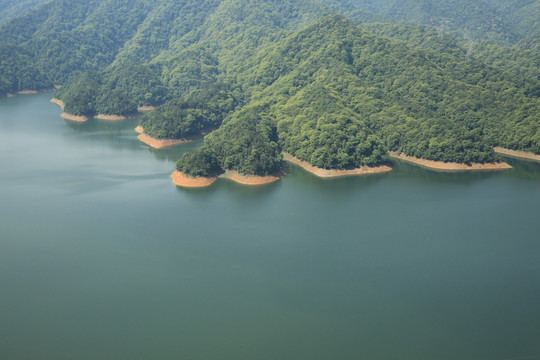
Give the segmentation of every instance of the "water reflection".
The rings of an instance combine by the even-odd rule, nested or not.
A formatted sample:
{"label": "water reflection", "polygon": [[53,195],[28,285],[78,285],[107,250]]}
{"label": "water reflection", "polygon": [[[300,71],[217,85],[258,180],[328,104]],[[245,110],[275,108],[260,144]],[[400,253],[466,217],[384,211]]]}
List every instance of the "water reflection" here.
{"label": "water reflection", "polygon": [[184,153],[193,151],[202,146],[203,141],[199,140],[189,143],[172,146],[161,149],[154,149],[143,143],[137,139],[137,134],[134,129],[139,123],[140,117],[136,117],[123,120],[113,121],[102,120],[93,118],[85,122],[76,122],[68,120],[64,120],[66,130],[67,128],[66,136],[74,139],[78,142],[89,143],[93,143],[98,142],[111,148],[117,150],[145,151],[154,155],[155,159],[164,162],[175,163]]}
{"label": "water reflection", "polygon": [[522,179],[540,181],[540,163],[535,161],[529,160],[524,160],[508,157],[504,160],[514,168],[509,171],[504,175],[515,177]]}

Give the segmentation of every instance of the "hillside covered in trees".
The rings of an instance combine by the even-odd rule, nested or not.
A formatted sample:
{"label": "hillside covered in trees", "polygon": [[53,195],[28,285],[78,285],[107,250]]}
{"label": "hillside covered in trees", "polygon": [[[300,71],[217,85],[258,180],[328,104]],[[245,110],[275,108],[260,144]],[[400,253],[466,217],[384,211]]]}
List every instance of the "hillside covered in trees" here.
{"label": "hillside covered in trees", "polygon": [[7,22],[0,30],[0,90],[0,96],[25,89],[44,89],[64,85],[54,94],[66,104],[65,111],[76,115],[131,114],[140,106],[156,106],[155,110],[142,116],[141,124],[148,135],[160,139],[183,138],[208,133],[202,148],[181,158],[176,167],[190,176],[206,176],[230,169],[246,174],[266,175],[278,171],[283,151],[320,168],[343,169],[386,164],[390,150],[431,160],[466,163],[495,161],[494,146],[540,153],[540,56],[532,39],[538,34],[538,1],[458,0],[450,2],[394,0],[334,0],[330,1],[224,0],[179,1],[167,0],[99,0],[81,1],[53,0]]}

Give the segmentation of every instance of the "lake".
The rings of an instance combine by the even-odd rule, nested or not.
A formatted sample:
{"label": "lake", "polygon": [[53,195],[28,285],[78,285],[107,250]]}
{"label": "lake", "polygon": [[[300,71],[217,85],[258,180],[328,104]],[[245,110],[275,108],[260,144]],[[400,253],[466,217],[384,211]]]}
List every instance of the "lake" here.
{"label": "lake", "polygon": [[466,173],[437,173],[395,160],[392,173],[321,180],[293,165],[285,165],[288,175],[278,182],[258,187],[246,187],[222,178],[205,189],[176,189],[169,177],[179,156],[200,146],[201,141],[155,151],[136,140],[137,118],[113,123],[93,119],[86,123],[73,123],[59,117],[60,109],[49,102],[51,93],[0,99],[0,360],[37,359],[295,359],[540,359],[540,163],[506,159],[515,168],[505,171]]}

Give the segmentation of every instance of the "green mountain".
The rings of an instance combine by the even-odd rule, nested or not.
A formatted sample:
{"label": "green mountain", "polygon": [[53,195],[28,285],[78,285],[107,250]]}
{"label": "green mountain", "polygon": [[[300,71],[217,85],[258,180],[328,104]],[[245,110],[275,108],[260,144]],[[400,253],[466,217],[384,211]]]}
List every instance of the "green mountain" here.
{"label": "green mountain", "polygon": [[[367,165],[378,165],[386,163],[388,150],[401,151],[409,155],[435,160],[462,162],[494,162],[493,145],[540,151],[538,82],[530,81],[473,61],[461,61],[449,54],[415,50],[367,32],[341,16],[330,16],[281,40],[272,46],[261,49],[251,61],[252,67],[236,78],[252,93],[251,104],[257,104],[262,118],[277,129],[277,142],[281,149],[318,167],[346,169]],[[233,115],[212,136],[229,141],[206,143],[200,151],[209,156],[213,154],[223,170],[230,169],[252,174],[253,169],[229,160],[245,150],[247,145],[235,142],[242,128],[248,129],[256,117],[237,116]],[[177,167],[189,173],[197,173],[181,160]],[[266,151],[266,157],[271,159],[273,151]],[[221,150],[214,149],[218,143]]]}

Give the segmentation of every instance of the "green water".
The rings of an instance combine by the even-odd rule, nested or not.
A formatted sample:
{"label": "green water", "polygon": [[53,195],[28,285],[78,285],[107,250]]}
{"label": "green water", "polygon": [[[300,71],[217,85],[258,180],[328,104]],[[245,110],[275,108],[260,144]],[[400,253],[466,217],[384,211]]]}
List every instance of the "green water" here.
{"label": "green water", "polygon": [[169,178],[178,156],[201,145],[197,142],[155,152],[137,141],[134,129],[138,119],[114,122],[93,120],[84,124],[74,124],[61,119],[49,93],[0,100],[0,359],[274,359],[540,359],[540,164],[509,159],[514,168],[507,171],[465,174],[438,173],[397,162],[390,174],[321,180],[289,164],[288,175],[279,182],[259,187],[245,187],[221,178],[208,189],[185,190],[174,187]]}

